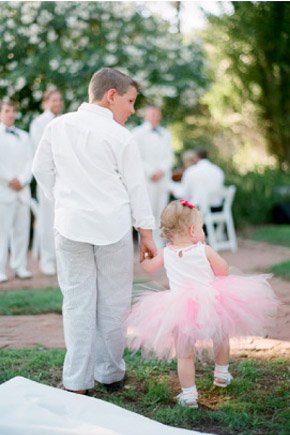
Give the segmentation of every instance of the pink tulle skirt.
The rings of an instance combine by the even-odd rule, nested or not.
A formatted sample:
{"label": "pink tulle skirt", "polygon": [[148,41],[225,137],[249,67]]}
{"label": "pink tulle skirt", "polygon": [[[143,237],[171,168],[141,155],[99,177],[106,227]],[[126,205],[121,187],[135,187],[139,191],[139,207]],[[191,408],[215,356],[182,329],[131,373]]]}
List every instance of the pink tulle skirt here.
{"label": "pink tulle skirt", "polygon": [[128,347],[132,350],[142,349],[144,356],[154,356],[160,359],[170,359],[176,357],[186,357],[191,354],[196,346],[207,346],[210,339],[217,345],[229,337],[238,337],[250,335],[260,335],[265,333],[265,329],[269,324],[276,311],[278,302],[272,289],[267,281],[272,275],[241,276],[235,275],[230,275],[226,277],[217,277],[213,283],[209,284],[194,283],[189,288],[177,290],[173,289],[156,292],[147,292],[141,295],[133,306],[127,322],[128,332]]}

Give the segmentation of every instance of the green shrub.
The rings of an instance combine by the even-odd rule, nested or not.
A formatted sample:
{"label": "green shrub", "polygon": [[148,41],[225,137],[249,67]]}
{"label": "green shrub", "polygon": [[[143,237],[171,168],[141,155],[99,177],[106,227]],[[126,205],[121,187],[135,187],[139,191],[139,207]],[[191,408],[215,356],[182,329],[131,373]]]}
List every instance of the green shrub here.
{"label": "green shrub", "polygon": [[282,196],[275,192],[275,187],[282,186],[290,186],[290,176],[285,172],[278,170],[273,170],[268,168],[261,170],[252,171],[242,175],[233,169],[229,164],[224,167],[226,178],[226,185],[233,184],[237,186],[237,191],[233,205],[233,212],[235,223],[238,227],[249,224],[263,224],[272,222],[272,209],[275,204],[286,201],[290,201],[290,199]]}

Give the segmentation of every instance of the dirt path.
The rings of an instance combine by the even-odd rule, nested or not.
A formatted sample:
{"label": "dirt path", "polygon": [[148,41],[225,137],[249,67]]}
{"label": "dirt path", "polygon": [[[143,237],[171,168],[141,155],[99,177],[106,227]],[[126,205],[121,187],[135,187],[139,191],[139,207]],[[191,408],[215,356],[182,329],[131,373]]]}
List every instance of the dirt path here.
{"label": "dirt path", "polygon": [[[62,327],[62,319],[60,315],[52,314],[47,315],[25,316],[0,316],[0,348],[12,347],[10,348],[31,347],[37,345],[55,348],[64,348],[64,343]],[[268,332],[267,338],[255,337],[250,337],[245,340],[232,343],[233,353],[241,353],[245,350],[259,352],[286,354],[290,356],[290,282],[273,277],[270,282],[282,303],[273,326]],[[225,250],[222,254],[231,265],[246,273],[265,272],[270,265],[290,259],[290,249],[247,241],[239,241],[239,249],[235,254]],[[57,286],[57,277],[46,277],[41,274],[35,261],[30,256],[29,266],[34,275],[32,279],[22,281],[18,279],[11,279],[7,283],[0,285],[0,291],[7,291],[22,288],[41,288]],[[166,279],[164,272],[148,276],[141,270],[136,254],[135,263],[135,280],[155,281],[166,286]]]}

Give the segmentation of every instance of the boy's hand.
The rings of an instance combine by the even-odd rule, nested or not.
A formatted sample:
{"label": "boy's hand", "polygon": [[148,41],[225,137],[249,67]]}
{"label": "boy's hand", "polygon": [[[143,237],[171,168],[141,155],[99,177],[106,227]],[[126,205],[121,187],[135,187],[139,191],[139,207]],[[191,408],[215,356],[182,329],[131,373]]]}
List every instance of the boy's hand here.
{"label": "boy's hand", "polygon": [[151,258],[156,256],[157,254],[157,250],[152,236],[152,232],[151,230],[139,229],[140,239],[139,245],[140,261],[141,262],[146,258]]}

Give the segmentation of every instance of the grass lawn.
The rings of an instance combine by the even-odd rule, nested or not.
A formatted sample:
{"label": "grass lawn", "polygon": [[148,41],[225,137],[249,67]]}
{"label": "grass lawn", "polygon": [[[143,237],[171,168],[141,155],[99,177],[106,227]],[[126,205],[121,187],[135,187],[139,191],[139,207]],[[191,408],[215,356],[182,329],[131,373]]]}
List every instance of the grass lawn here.
{"label": "grass lawn", "polygon": [[274,265],[269,268],[269,271],[275,275],[287,280],[290,280],[290,259],[289,261],[285,261]]}
{"label": "grass lawn", "polygon": [[50,313],[61,313],[62,297],[60,290],[55,288],[46,288],[48,289],[30,290],[26,290],[6,291],[0,292],[0,315],[28,315]]}
{"label": "grass lawn", "polygon": [[290,247],[290,225],[268,225],[270,226],[260,227],[254,230],[247,231],[247,237],[256,241],[264,242],[272,244],[285,246]]}
{"label": "grass lawn", "polygon": [[[125,356],[128,369],[128,380],[122,392],[108,394],[98,385],[90,394],[169,425],[219,434],[245,434],[285,435],[290,433],[289,390],[289,361],[281,358],[268,360],[262,359],[246,358],[234,361],[231,366],[231,371],[235,378],[232,384],[226,389],[220,389],[212,386],[212,366],[197,364],[197,385],[200,396],[200,406],[198,410],[188,409],[175,404],[174,397],[179,391],[175,362],[165,363],[153,361],[143,361],[138,354],[133,355],[127,352]],[[64,354],[64,350],[51,350],[40,348],[18,350],[2,349],[0,353],[0,383],[18,375],[47,384],[55,386],[61,381],[61,371]]]}
{"label": "grass lawn", "polygon": [[[52,313],[62,314],[62,296],[61,291],[57,288],[47,288],[45,289],[33,289],[29,290],[25,289],[2,291],[0,293],[0,315],[28,315]],[[140,284],[141,282],[135,280],[134,284]]]}

